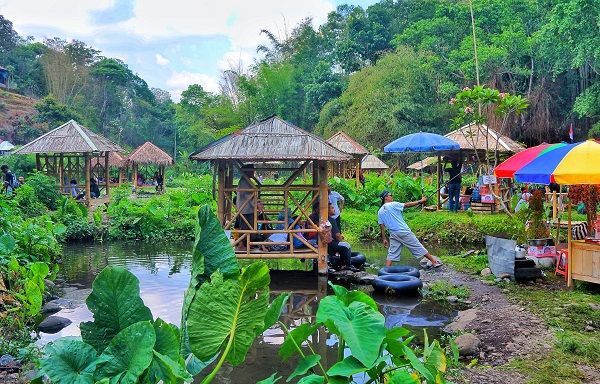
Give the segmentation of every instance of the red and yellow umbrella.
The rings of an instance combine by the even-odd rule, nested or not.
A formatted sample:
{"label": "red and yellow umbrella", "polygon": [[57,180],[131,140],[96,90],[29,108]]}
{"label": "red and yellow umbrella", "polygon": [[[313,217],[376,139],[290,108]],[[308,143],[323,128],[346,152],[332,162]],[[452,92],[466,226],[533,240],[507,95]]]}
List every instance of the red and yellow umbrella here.
{"label": "red and yellow umbrella", "polygon": [[550,144],[544,143],[537,146],[526,149],[510,157],[495,168],[494,173],[498,178],[513,178],[515,173],[520,169],[534,160],[538,157],[553,150],[566,145],[565,143]]}

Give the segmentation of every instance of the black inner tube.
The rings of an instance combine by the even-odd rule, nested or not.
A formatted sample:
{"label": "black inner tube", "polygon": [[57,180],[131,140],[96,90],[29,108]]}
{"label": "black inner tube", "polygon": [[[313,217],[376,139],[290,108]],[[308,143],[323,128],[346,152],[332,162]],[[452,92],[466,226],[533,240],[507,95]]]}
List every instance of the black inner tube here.
{"label": "black inner tube", "polygon": [[392,275],[408,275],[413,276],[419,278],[421,273],[414,267],[410,266],[391,266],[389,267],[384,267],[379,270],[378,274],[379,276]]}
{"label": "black inner tube", "polygon": [[421,280],[413,276],[396,274],[397,275],[385,275],[375,278],[372,283],[373,286],[376,291],[383,292],[387,294],[414,294],[418,292],[418,289],[422,287],[422,283]]}

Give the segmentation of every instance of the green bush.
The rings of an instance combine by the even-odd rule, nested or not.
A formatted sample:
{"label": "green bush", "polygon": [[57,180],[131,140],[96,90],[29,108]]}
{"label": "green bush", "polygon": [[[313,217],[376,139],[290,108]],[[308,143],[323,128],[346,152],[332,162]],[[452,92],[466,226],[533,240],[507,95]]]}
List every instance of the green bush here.
{"label": "green bush", "polygon": [[56,210],[58,206],[61,197],[55,180],[41,173],[37,172],[28,177],[26,180],[26,185],[28,185],[34,190],[36,198],[50,210]]}
{"label": "green bush", "polygon": [[41,202],[39,200],[32,186],[28,184],[25,184],[16,189],[14,196],[14,200],[17,205],[24,216],[29,217],[34,217],[39,216],[45,214],[48,210],[46,206]]}
{"label": "green bush", "polygon": [[12,155],[3,156],[0,163],[8,165],[9,168],[17,177],[22,176],[27,179],[27,175],[31,173],[35,172],[36,166],[35,155],[31,154],[27,155],[18,155],[10,154]]}

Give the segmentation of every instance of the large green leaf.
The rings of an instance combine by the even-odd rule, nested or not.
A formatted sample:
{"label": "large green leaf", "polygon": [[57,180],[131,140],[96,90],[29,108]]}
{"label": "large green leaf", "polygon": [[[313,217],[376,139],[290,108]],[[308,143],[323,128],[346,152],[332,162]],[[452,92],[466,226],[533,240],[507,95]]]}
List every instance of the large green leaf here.
{"label": "large green leaf", "polygon": [[301,378],[298,382],[298,384],[323,384],[324,382],[324,378],[325,377],[314,374]]}
{"label": "large green leaf", "polygon": [[124,329],[115,336],[99,358],[97,369],[94,377],[97,381],[103,378],[110,378],[110,383],[129,384],[134,384],[138,382],[138,379],[151,363],[153,356],[153,348],[156,342],[156,338],[153,326],[150,321],[142,321],[131,325]]}
{"label": "large green leaf", "polygon": [[264,320],[264,324],[263,328],[260,333],[261,333],[268,329],[276,323],[279,319],[284,308],[288,301],[290,294],[288,293],[282,293],[274,300],[270,303]]}
{"label": "large green leaf", "polygon": [[410,347],[406,346],[404,348],[404,353],[406,357],[409,361],[412,367],[422,375],[426,379],[427,383],[435,383],[435,376],[429,371],[418,357],[414,353]]}
{"label": "large green leaf", "polygon": [[229,240],[226,236],[220,223],[208,205],[203,205],[198,212],[198,225],[192,260],[192,267],[190,284],[184,296],[182,312],[183,342],[187,343],[185,324],[187,323],[189,309],[199,288],[214,272],[218,270],[227,278],[233,278],[239,275],[239,267],[234,250]]}
{"label": "large green leaf", "polygon": [[6,233],[1,236],[0,237],[0,253],[5,254],[9,254],[15,249],[16,245],[15,239],[9,234]]}
{"label": "large green leaf", "polygon": [[416,374],[412,374],[406,370],[400,370],[393,372],[388,383],[391,384],[420,384],[421,382]]}
{"label": "large green leaf", "polygon": [[344,360],[340,361],[332,366],[327,372],[327,376],[337,376],[350,377],[355,374],[367,371],[367,368],[358,360],[352,356],[347,356]]}
{"label": "large green leaf", "polygon": [[269,377],[258,382],[255,384],[274,384],[278,382],[281,378],[279,375],[278,377],[276,372]]}
{"label": "large green leaf", "polygon": [[298,349],[308,338],[311,335],[316,331],[319,325],[317,324],[304,323],[299,326],[293,329],[287,334],[283,343],[279,351],[279,355],[283,360],[287,359],[297,353],[298,353]]}
{"label": "large green leaf", "polygon": [[317,322],[322,322],[328,325],[332,323],[334,324],[338,335],[344,338],[354,357],[356,357],[365,367],[370,368],[375,362],[379,355],[380,348],[385,336],[385,332],[384,319],[383,315],[366,304],[362,302],[352,302],[347,308],[337,297],[329,296],[321,300],[317,313]]}
{"label": "large green leaf", "polygon": [[152,320],[152,315],[150,311],[144,304],[139,295],[139,281],[132,273],[121,267],[107,266],[94,280],[92,292],[88,297],[86,301],[88,308],[94,315],[94,321],[81,323],[80,327],[83,340],[87,343],[95,347],[98,352],[102,352],[114,336],[124,329],[133,324],[142,321]]}
{"label": "large green leaf", "polygon": [[191,350],[197,358],[203,361],[211,358],[224,348],[227,350],[226,359],[234,365],[242,362],[258,331],[263,328],[265,315],[268,303],[268,286],[270,281],[268,268],[264,262],[256,262],[247,267],[237,279],[224,280],[223,274],[219,271],[215,272],[211,277],[210,281],[203,284],[194,298],[189,310],[188,323],[188,333]]}
{"label": "large green leaf", "polygon": [[153,324],[156,337],[156,341],[154,347],[154,356],[145,376],[148,382],[157,382],[161,380],[166,383],[175,383],[180,379],[192,379],[185,367],[183,360],[180,356],[179,339],[179,330],[175,325],[167,323],[159,318]]}
{"label": "large green leaf", "polygon": [[41,370],[55,383],[90,384],[94,383],[93,375],[96,367],[96,360],[97,354],[93,347],[77,339],[66,337],[58,340],[48,345],[44,349],[44,353],[47,357],[41,360]]}
{"label": "large green leaf", "polygon": [[310,355],[302,357],[298,363],[294,371],[290,375],[287,379],[286,382],[290,381],[294,378],[305,374],[311,369],[319,363],[321,356],[316,354],[312,354],[314,355]]}

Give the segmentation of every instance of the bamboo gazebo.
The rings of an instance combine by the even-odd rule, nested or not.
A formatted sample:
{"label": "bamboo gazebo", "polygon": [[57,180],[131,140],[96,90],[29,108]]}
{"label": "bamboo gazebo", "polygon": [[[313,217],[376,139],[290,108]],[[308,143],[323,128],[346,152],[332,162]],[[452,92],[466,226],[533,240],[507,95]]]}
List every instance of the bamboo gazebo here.
{"label": "bamboo gazebo", "polygon": [[[109,182],[110,186],[121,186],[126,179],[127,160],[117,152],[109,152],[108,158],[109,178]],[[101,173],[106,165],[103,158],[93,157],[91,162],[92,172]]]}
{"label": "bamboo gazebo", "polygon": [[368,154],[362,159],[361,164],[361,169],[365,172],[375,172],[381,174],[390,168],[389,166],[376,156],[372,154]]}
{"label": "bamboo gazebo", "polygon": [[368,150],[348,135],[342,131],[339,131],[327,140],[328,143],[339,150],[352,156],[352,161],[346,162],[336,162],[330,164],[329,176],[338,176],[347,179],[356,179],[356,187],[360,186],[361,163],[364,156],[368,155]]}
{"label": "bamboo gazebo", "polygon": [[[87,204],[91,201],[90,187],[92,178],[97,180],[99,189],[104,188],[106,196],[109,197],[109,153],[122,151],[121,147],[104,137],[91,131],[72,120],[54,129],[20,148],[14,154],[36,154],[36,169],[57,179],[59,190],[67,195],[71,189],[70,180],[77,180],[77,187],[81,186],[79,181],[83,178],[85,187],[84,197]],[[105,165],[102,167],[91,167],[92,158],[96,158],[96,163]]]}
{"label": "bamboo gazebo", "polygon": [[151,142],[146,142],[134,150],[127,158],[127,162],[132,168],[132,180],[133,186],[136,190],[144,185],[138,185],[138,176],[141,172],[147,174],[149,173],[149,167],[156,166],[156,171],[163,181],[162,189],[165,189],[164,183],[165,167],[174,164],[172,157]]}
{"label": "bamboo gazebo", "polygon": [[[329,163],[351,160],[352,156],[333,147],[322,139],[299,128],[277,117],[272,116],[225,137],[190,155],[190,159],[200,161],[212,161],[217,181],[217,215],[225,231],[231,233],[238,258],[261,259],[291,258],[304,259],[317,259],[319,274],[327,273],[327,246],[323,241],[316,245],[306,239],[317,234],[319,223],[309,217],[314,206],[318,203],[319,218],[328,217],[328,203],[327,176]],[[249,169],[260,172],[276,172],[281,178],[260,182]],[[298,177],[306,171],[312,173],[312,183],[308,184]],[[264,212],[259,213],[257,208],[259,201],[264,207]],[[305,228],[299,228],[304,222],[308,224]],[[239,177],[237,184],[233,181]]]}

